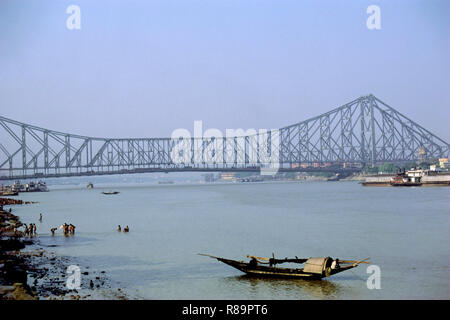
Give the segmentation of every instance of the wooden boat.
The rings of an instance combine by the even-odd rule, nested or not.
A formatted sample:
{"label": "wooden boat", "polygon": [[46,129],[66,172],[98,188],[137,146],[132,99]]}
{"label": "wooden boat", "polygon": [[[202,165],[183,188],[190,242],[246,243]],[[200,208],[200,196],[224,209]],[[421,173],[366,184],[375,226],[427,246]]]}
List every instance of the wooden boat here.
{"label": "wooden boat", "polygon": [[119,194],[119,192],[117,191],[111,191],[107,192],[102,192],[102,194],[108,195],[112,195]]}
{"label": "wooden boat", "polygon": [[[250,276],[265,277],[270,277],[298,279],[321,279],[356,267],[362,263],[371,263],[367,261],[369,258],[357,261],[353,260],[346,260],[332,259],[331,257],[319,258],[306,258],[280,259],[259,257],[248,255],[247,257],[251,259],[250,262],[238,261],[214,256],[206,254],[198,254],[201,255],[208,256],[233,267],[245,273]],[[276,265],[283,263],[292,263],[305,264],[304,268],[284,268],[276,267]]]}

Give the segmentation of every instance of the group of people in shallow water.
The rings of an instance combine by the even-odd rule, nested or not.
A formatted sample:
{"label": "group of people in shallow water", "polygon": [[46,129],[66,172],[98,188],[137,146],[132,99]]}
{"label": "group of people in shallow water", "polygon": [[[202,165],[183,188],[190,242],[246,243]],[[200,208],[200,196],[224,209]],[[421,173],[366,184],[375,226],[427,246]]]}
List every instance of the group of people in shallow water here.
{"label": "group of people in shallow water", "polygon": [[34,223],[30,223],[28,227],[27,224],[24,224],[24,229],[25,227],[24,233],[26,236],[30,236],[37,235],[37,228],[35,224]]}
{"label": "group of people in shallow water", "polygon": [[[63,231],[64,236],[73,235],[75,234],[75,229],[76,229],[75,225],[71,224],[64,223],[64,224],[60,226],[60,230],[61,228]],[[51,229],[52,237],[57,229],[57,228],[53,228]]]}
{"label": "group of people in shallow water", "polygon": [[[65,223],[59,227],[59,228],[63,230],[63,232],[64,236],[73,235],[75,235],[75,232],[76,226],[72,224]],[[28,224],[30,225],[24,224],[25,231],[24,229],[24,231],[25,235],[30,236],[38,235],[37,234],[37,229],[36,224],[32,223]],[[53,235],[54,237],[56,230],[57,232],[58,228],[54,227],[50,229],[52,237]],[[127,225],[124,229],[123,227],[123,232],[129,232],[129,226]],[[117,231],[120,232],[122,231],[122,226],[118,225]],[[41,212],[40,214],[39,221],[42,222],[43,218],[43,216]]]}
{"label": "group of people in shallow water", "polygon": [[[123,230],[123,232],[129,232],[129,229],[128,224]],[[122,231],[122,229],[120,225],[118,225],[117,231],[120,232]]]}
{"label": "group of people in shallow water", "polygon": [[[37,235],[37,227],[35,223],[30,223],[29,225],[25,224],[23,224],[24,228],[24,235],[27,236],[33,236]],[[39,221],[42,222],[43,216],[41,212],[40,215]],[[11,208],[10,211],[11,213]],[[16,229],[15,230],[16,232]]]}

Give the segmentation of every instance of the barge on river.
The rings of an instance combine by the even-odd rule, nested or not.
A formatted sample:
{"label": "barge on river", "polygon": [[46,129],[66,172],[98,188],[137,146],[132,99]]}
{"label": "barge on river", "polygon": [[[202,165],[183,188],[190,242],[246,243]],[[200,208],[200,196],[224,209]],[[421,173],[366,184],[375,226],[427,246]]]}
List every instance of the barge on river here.
{"label": "barge on river", "polygon": [[385,174],[369,175],[365,177],[365,181],[361,183],[364,186],[379,186],[383,187],[388,186],[392,186],[396,187],[403,186],[418,186],[422,187],[427,186],[450,186],[450,172],[446,171],[440,171],[417,169],[412,169],[407,171],[403,171],[396,174]]}
{"label": "barge on river", "polygon": [[[261,277],[287,278],[294,279],[321,279],[356,267],[362,263],[369,263],[367,258],[360,261],[332,259],[331,257],[317,258],[306,258],[280,259],[259,257],[248,255],[247,257],[251,259],[249,262],[240,261],[222,258],[206,254],[198,254],[213,258],[245,273],[250,276]],[[283,268],[275,266],[282,263],[290,263],[305,264],[303,268]]]}

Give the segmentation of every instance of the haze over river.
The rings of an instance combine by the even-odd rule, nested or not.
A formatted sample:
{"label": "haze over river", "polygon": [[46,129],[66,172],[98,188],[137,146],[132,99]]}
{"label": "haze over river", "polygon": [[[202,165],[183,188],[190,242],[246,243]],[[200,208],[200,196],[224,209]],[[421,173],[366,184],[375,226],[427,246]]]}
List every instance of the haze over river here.
{"label": "haze over river", "polygon": [[[36,222],[41,247],[69,257],[74,262],[94,270],[105,270],[113,289],[120,288],[132,298],[155,299],[450,299],[450,273],[450,187],[414,187],[410,188],[364,187],[356,182],[282,182],[260,183],[184,184],[161,185],[144,183],[126,184],[118,182],[100,184],[93,181],[95,189],[87,189],[85,184],[74,186],[49,186],[51,191],[46,193],[21,193],[19,199],[40,202],[33,205],[15,206],[13,210],[25,223]],[[366,282],[370,274],[366,273],[368,265],[362,264],[356,268],[320,281],[255,279],[244,276],[241,272],[210,258],[196,254],[203,253],[234,259],[248,261],[246,254],[269,257],[274,253],[276,258],[330,256],[334,258],[359,260],[370,256],[371,263],[381,268],[381,289],[368,290]],[[50,234],[50,227],[59,227],[64,222],[76,224],[76,236],[64,237],[59,229],[53,238]],[[128,234],[116,231],[118,224],[131,227]],[[118,190],[119,195],[102,195],[101,191]],[[42,211],[44,218],[42,224],[37,220]]]}

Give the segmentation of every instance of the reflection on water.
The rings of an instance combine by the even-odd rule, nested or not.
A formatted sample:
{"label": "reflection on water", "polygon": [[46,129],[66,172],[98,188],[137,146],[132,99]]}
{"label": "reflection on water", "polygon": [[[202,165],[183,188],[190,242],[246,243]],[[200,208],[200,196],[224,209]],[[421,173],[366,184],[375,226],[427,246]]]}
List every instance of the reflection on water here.
{"label": "reflection on water", "polygon": [[279,292],[283,292],[288,295],[292,295],[306,297],[312,299],[332,299],[337,297],[343,289],[343,287],[337,283],[326,280],[314,280],[292,279],[268,278],[261,278],[245,275],[240,276],[226,277],[224,281],[228,282],[227,285],[234,285],[234,281],[249,287],[253,294],[257,295],[259,291],[268,291],[273,292],[275,296],[279,295]]}

